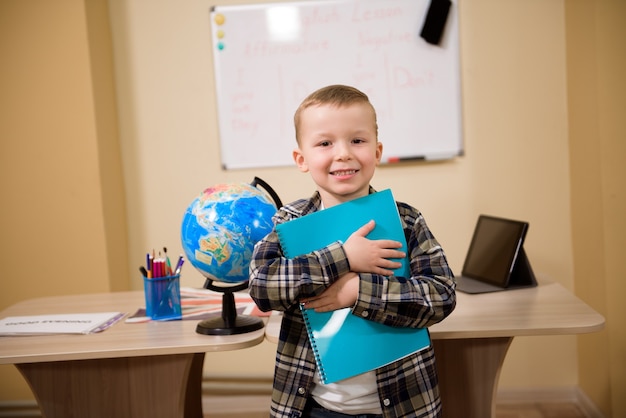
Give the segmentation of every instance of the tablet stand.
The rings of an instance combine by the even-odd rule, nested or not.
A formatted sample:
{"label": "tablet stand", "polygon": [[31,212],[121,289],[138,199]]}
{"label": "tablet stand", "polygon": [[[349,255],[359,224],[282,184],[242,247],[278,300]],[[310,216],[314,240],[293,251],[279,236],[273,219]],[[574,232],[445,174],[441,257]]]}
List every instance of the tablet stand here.
{"label": "tablet stand", "polygon": [[511,274],[507,288],[532,287],[537,286],[537,282],[529,261],[523,246],[522,246],[515,262],[513,270]]}

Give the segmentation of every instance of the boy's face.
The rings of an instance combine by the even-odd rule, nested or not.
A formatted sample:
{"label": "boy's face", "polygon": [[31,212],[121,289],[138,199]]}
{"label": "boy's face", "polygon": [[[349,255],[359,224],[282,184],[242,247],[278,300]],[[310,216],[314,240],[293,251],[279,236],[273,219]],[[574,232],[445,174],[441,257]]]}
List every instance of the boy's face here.
{"label": "boy's face", "polygon": [[375,119],[372,109],[366,103],[357,103],[346,106],[323,105],[307,107],[301,114],[300,123],[300,147],[293,152],[294,161],[302,172],[309,172],[317,186],[326,207],[367,195],[369,190],[369,185],[382,155],[382,144],[377,141]]}

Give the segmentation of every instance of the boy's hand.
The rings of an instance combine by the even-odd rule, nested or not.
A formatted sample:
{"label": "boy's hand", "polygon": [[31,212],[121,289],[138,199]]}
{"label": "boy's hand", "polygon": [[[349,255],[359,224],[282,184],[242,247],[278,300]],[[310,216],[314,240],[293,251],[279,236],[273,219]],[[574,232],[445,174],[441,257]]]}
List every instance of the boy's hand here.
{"label": "boy's hand", "polygon": [[388,260],[391,258],[403,258],[407,255],[398,249],[403,246],[400,242],[389,240],[371,240],[366,238],[367,234],[373,230],[375,226],[373,219],[353,233],[343,245],[345,251],[349,262],[351,271],[378,274],[388,276],[393,274],[392,270],[401,267],[401,263],[396,261]]}
{"label": "boy's hand", "polygon": [[353,272],[349,272],[341,277],[324,290],[324,292],[317,296],[301,300],[305,305],[306,308],[311,308],[318,312],[325,312],[353,306],[356,302],[359,290],[359,275]]}

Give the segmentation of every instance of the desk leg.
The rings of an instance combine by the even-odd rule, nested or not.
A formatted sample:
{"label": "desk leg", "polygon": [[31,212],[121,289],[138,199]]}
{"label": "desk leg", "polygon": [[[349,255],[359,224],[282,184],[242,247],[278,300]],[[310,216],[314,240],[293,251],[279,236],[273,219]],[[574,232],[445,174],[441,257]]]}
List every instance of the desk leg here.
{"label": "desk leg", "polygon": [[202,368],[204,353],[187,354],[50,362],[20,364],[16,365],[29,384],[45,418],[96,417],[108,418],[115,417],[152,418],[202,418],[201,390]]}
{"label": "desk leg", "polygon": [[436,357],[440,392],[443,405],[443,417],[481,418],[490,417],[495,418],[495,398],[499,376],[507,352],[513,337],[498,337],[496,338],[457,339],[447,339],[433,340]]}

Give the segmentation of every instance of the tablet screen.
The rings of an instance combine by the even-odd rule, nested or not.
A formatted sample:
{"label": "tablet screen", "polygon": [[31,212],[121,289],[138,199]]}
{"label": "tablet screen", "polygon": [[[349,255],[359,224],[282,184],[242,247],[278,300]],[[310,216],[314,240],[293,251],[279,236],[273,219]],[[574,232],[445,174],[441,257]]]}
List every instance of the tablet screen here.
{"label": "tablet screen", "polygon": [[514,264],[523,242],[529,223],[484,215],[480,215],[472,239],[463,268],[462,275],[498,286],[505,287],[508,283]]}

